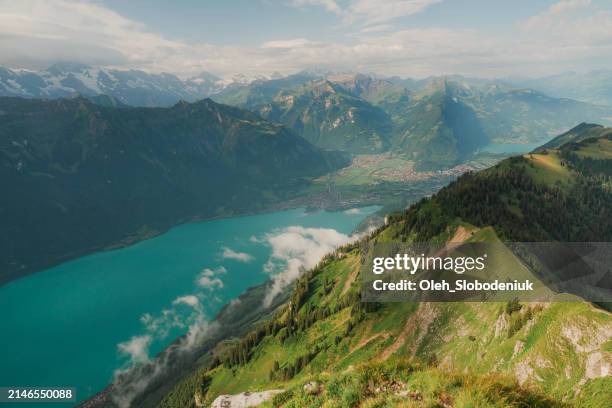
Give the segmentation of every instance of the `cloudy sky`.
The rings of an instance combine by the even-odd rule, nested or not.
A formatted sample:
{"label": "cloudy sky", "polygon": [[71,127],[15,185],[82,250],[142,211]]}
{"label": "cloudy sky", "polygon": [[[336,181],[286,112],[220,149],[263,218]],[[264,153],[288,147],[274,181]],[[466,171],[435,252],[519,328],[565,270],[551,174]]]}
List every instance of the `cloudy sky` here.
{"label": "cloudy sky", "polygon": [[167,1],[163,0],[47,0],[0,0],[0,65],[16,68],[40,69],[62,60],[122,68],[136,68],[156,72],[171,72],[183,77],[194,75],[204,70],[226,77],[240,73],[248,75],[269,74],[275,71],[285,74],[312,68],[369,72],[406,77],[424,77],[430,75],[453,74],[488,77],[515,76],[543,76],[572,70],[583,71],[612,67],[612,0],[254,0]]}

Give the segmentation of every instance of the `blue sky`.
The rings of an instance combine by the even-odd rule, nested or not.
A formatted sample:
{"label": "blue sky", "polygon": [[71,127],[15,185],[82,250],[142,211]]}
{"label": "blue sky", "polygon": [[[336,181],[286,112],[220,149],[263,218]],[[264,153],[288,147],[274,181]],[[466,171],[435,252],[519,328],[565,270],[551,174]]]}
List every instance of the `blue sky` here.
{"label": "blue sky", "polygon": [[[234,0],[182,1],[178,3],[160,0],[145,1],[106,0],[96,2],[108,7],[131,19],[141,22],[170,38],[196,42],[208,42],[220,45],[231,45],[255,46],[266,41],[284,38],[303,37],[319,41],[350,41],[349,35],[358,29],[360,24],[342,24],[336,14],[328,11],[322,6],[316,7],[317,3],[263,0]],[[438,26],[461,29],[480,29],[487,32],[511,31],[515,22],[530,17],[545,9],[556,1],[520,0],[516,1],[453,0],[433,4],[420,12],[388,20],[397,28]]]}
{"label": "blue sky", "polygon": [[157,72],[171,72],[184,77],[207,71],[226,77],[237,74],[266,75],[276,71],[286,74],[309,68],[323,68],[335,70],[354,70],[406,77],[453,74],[487,77],[522,76],[543,76],[571,70],[583,71],[612,67],[612,0],[517,0],[511,1],[457,0],[229,0],[188,1],[136,0],[24,0],[20,1],[0,0],[0,64],[15,68],[41,69],[55,62],[68,60],[127,69],[134,68]]}

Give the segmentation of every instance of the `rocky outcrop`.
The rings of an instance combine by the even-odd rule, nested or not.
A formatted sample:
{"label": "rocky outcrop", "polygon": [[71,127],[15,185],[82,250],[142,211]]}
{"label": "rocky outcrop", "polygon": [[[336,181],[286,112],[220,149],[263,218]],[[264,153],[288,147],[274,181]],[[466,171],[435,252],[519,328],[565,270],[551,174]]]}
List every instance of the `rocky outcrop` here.
{"label": "rocky outcrop", "polygon": [[220,395],[212,402],[211,408],[244,408],[257,406],[272,398],[276,395],[284,391],[284,390],[276,389],[278,390],[270,390],[259,392],[245,392],[233,395]]}

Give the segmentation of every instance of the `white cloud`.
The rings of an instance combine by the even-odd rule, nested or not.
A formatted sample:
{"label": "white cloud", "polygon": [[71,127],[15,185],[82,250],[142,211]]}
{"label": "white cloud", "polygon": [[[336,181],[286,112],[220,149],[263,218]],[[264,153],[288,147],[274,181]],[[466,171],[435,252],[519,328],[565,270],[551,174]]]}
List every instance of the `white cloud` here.
{"label": "white cloud", "polygon": [[236,307],[242,303],[242,300],[239,298],[233,298],[229,303],[229,308],[233,308]]}
{"label": "white cloud", "polygon": [[222,280],[218,278],[213,278],[206,276],[201,276],[197,281],[198,286],[199,286],[206,289],[224,288],[224,284]]}
{"label": "white cloud", "polygon": [[442,0],[387,0],[383,1],[375,0],[358,0],[351,3],[344,17],[345,21],[350,23],[355,22],[361,22],[365,25],[370,25],[384,23],[395,19],[401,17],[418,13],[432,5],[440,2]]}
{"label": "white cloud", "polygon": [[296,38],[298,39],[282,40],[264,42],[262,45],[262,48],[289,48],[302,47],[312,45],[316,45],[316,43],[303,38]]}
{"label": "white cloud", "polygon": [[348,215],[357,215],[361,214],[361,210],[358,208],[354,208],[346,210],[343,212]]}
{"label": "white cloud", "polygon": [[223,288],[224,284],[222,280],[217,276],[227,273],[226,267],[220,266],[212,269],[210,268],[204,268],[196,278],[196,284],[200,287],[211,290],[217,288]]}
{"label": "white cloud", "polygon": [[199,299],[194,295],[185,295],[187,296],[182,296],[175,299],[172,303],[174,305],[184,304],[195,308],[199,306]]}
{"label": "white cloud", "polygon": [[565,22],[567,14],[573,11],[589,6],[592,2],[589,0],[562,0],[551,5],[546,10],[519,23],[519,27],[526,30],[538,30],[547,29]]}
{"label": "white cloud", "polygon": [[556,72],[563,70],[587,67],[591,69],[602,64],[610,66],[612,53],[612,13],[593,6],[589,0],[563,0],[552,5],[542,12],[518,23],[517,27],[519,31],[519,42],[512,43],[508,49],[508,53],[513,53],[518,61],[530,61],[532,65],[548,66],[549,71]]}
{"label": "white cloud", "polygon": [[342,12],[342,9],[336,0],[294,0],[293,3],[294,5],[299,7],[306,6],[320,6],[324,7],[327,11],[339,14]]}
{"label": "white cloud", "polygon": [[[164,352],[152,360],[148,358],[148,348],[152,338],[148,336],[138,336],[133,338],[128,342],[124,343],[124,353],[133,356],[132,365],[126,368],[115,370],[111,399],[121,408],[128,408],[132,406],[132,401],[146,389],[148,385],[166,371],[167,367],[175,363],[178,357],[187,356],[210,334],[216,332],[220,325],[216,322],[208,323],[201,314],[189,327],[185,336],[181,337],[169,346]],[[136,360],[143,364],[135,364]]]}
{"label": "white cloud", "polygon": [[[150,383],[164,373],[168,366],[176,363],[177,357],[190,358],[190,353],[196,349],[210,333],[216,332],[219,328],[219,322],[210,322],[207,318],[201,299],[205,299],[202,292],[178,297],[172,301],[171,306],[162,310],[157,316],[147,313],[140,318],[145,330],[144,334],[132,337],[129,341],[119,343],[117,347],[120,353],[129,357],[129,361],[114,372],[113,390],[110,397],[120,408],[127,408],[131,406],[134,398],[144,391]],[[162,353],[152,360],[149,356],[149,348],[152,343],[165,338],[170,334],[172,329],[179,329],[185,334],[177,339]],[[198,278],[206,278],[214,282],[217,276],[225,274],[227,270],[222,265],[214,268],[205,268],[199,273]],[[236,306],[240,301],[230,303],[231,308]],[[189,305],[187,309],[181,305]]]}
{"label": "white cloud", "polygon": [[333,229],[319,228],[307,228],[299,226],[290,226],[274,234],[268,235],[266,240],[273,250],[270,258],[264,266],[264,270],[271,275],[272,285],[264,299],[264,306],[269,306],[275,297],[285,288],[297,279],[303,272],[312,268],[320,261],[322,257],[331,252],[338,247],[358,237],[345,235]]}
{"label": "white cloud", "polygon": [[360,33],[369,33],[387,31],[391,30],[394,26],[390,24],[379,24],[377,25],[373,25],[365,27],[360,30]]}
{"label": "white cloud", "polygon": [[181,53],[186,48],[185,44],[169,40],[149,31],[139,23],[126,18],[107,8],[89,2],[65,0],[52,1],[34,0],[17,1],[3,0],[0,5],[0,52],[4,64],[14,61],[28,61],[32,64],[42,65],[47,64],[49,60],[76,60],[88,63],[108,65],[145,65],[155,69],[156,59],[161,61],[173,54]]}
{"label": "white cloud", "polygon": [[201,314],[196,321],[189,325],[189,328],[183,342],[180,343],[180,349],[183,351],[188,351],[192,349],[195,345],[199,344],[202,340],[212,329],[218,325],[218,323],[209,323]]}
{"label": "white cloud", "polygon": [[152,337],[148,335],[144,335],[140,336],[136,336],[132,337],[129,341],[123,342],[118,344],[118,349],[121,353],[129,356],[132,365],[135,365],[145,363],[149,361],[149,357],[148,350],[152,340]]}
{"label": "white cloud", "polygon": [[222,247],[223,251],[222,255],[224,259],[229,259],[236,260],[242,262],[250,262],[254,260],[254,257],[251,255],[243,252],[239,252],[235,251],[228,247]]}
{"label": "white cloud", "polygon": [[[172,303],[172,307],[165,309],[156,317],[146,312],[140,319],[145,328],[145,334],[133,337],[129,340],[118,344],[118,349],[121,354],[129,357],[129,361],[121,368],[115,370],[114,376],[112,397],[119,407],[124,408],[130,407],[133,399],[146,389],[147,385],[165,371],[169,363],[168,359],[174,352],[182,354],[191,352],[210,332],[218,329],[218,323],[211,323],[207,320],[198,296],[194,295],[187,295],[176,298]],[[172,344],[166,352],[153,359],[149,358],[149,349],[152,343],[166,337],[172,328],[180,328],[185,334]],[[188,313],[180,309],[180,304],[189,306]]]}
{"label": "white cloud", "polygon": [[554,4],[549,7],[549,12],[557,14],[585,7],[591,4],[591,0],[563,0]]}
{"label": "white cloud", "polygon": [[226,273],[227,273],[227,269],[223,266],[219,266],[215,268],[205,268],[201,271],[200,276],[212,277],[215,276],[222,275]]}
{"label": "white cloud", "polygon": [[406,77],[420,77],[453,73],[485,77],[513,75],[536,76],[570,70],[580,70],[609,67],[612,63],[612,17],[611,12],[584,0],[567,0],[559,2],[515,26],[510,33],[484,32],[472,29],[452,29],[434,25],[394,29],[391,24],[399,24],[395,18],[417,13],[437,2],[433,0],[393,0],[382,2],[370,0],[341,1],[325,0],[298,0],[293,3],[300,6],[319,5],[337,16],[339,22],[345,22],[344,31],[355,25],[354,32],[338,33],[334,40],[323,42],[303,37],[270,38],[256,46],[213,45],[205,42],[195,43],[168,39],[140,23],[129,19],[97,3],[62,0],[51,2],[39,0],[8,1],[0,0],[0,64],[15,67],[40,68],[61,60],[72,60],[99,65],[169,72],[187,76],[206,70],[228,77],[238,73],[253,76],[277,71],[286,74],[309,68],[362,71]]}
{"label": "white cloud", "polygon": [[293,4],[299,7],[310,6],[320,6],[329,11],[341,17],[346,24],[358,23],[362,25],[367,25],[378,24],[396,19],[397,18],[418,13],[432,5],[441,2],[442,0],[363,0],[340,1],[330,0],[294,0]]}

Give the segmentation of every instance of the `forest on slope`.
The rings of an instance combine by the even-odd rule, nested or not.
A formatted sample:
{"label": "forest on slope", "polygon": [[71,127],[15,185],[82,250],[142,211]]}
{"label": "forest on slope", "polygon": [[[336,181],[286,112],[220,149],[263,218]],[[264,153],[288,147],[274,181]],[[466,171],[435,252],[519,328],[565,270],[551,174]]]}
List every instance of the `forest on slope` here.
{"label": "forest on slope", "polygon": [[198,218],[207,218],[257,212],[294,195],[312,179],[349,164],[347,158],[338,152],[323,151],[281,126],[272,124],[247,111],[219,104],[207,99],[193,104],[179,103],[170,108],[140,108],[100,106],[84,98],[42,100],[0,97],[0,181],[5,191],[0,197],[0,220],[5,232],[0,239],[0,284],[25,274],[95,250],[126,244],[157,234],[179,223]]}

